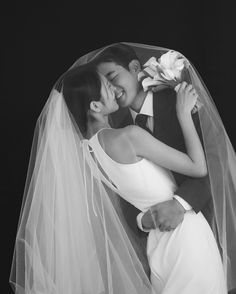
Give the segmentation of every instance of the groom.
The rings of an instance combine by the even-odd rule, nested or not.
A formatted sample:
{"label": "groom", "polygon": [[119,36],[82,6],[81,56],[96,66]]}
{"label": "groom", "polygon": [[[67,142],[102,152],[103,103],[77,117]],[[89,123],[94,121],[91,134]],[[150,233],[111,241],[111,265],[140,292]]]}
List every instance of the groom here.
{"label": "groom", "polygon": [[[186,152],[184,140],[182,133],[176,114],[175,101],[176,103],[176,94],[174,90],[168,88],[155,93],[149,92],[144,92],[142,87],[138,81],[138,74],[142,68],[139,60],[135,52],[130,46],[123,44],[116,44],[107,48],[97,56],[94,61],[99,72],[105,75],[112,84],[117,88],[119,93],[117,99],[120,109],[112,118],[113,127],[123,127],[129,124],[135,124],[139,125],[151,133],[155,137],[170,146],[183,152]],[[150,211],[142,213],[128,203],[122,200],[123,209],[129,225],[136,234],[140,236],[145,247],[146,236],[137,229],[137,225],[143,232],[147,232],[157,225],[161,231],[166,231],[174,229],[181,223],[187,210],[193,209],[197,213],[201,210],[211,224],[212,213],[211,212],[211,196],[208,177],[198,178],[191,178],[181,174],[173,173],[175,179],[178,187],[172,200],[166,201],[158,204],[152,207],[152,217]],[[194,113],[193,118],[198,133],[201,138],[201,132],[198,113]]]}

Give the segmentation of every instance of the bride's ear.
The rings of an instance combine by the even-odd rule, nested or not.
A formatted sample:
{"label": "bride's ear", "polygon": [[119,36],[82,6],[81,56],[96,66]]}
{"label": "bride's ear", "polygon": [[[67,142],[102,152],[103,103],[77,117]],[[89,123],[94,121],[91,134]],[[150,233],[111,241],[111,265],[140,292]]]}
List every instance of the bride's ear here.
{"label": "bride's ear", "polygon": [[102,103],[99,101],[91,101],[90,104],[90,110],[92,110],[92,111],[97,113],[101,112],[102,107]]}
{"label": "bride's ear", "polygon": [[139,61],[135,59],[133,60],[129,63],[129,69],[131,73],[138,74],[141,70],[141,66]]}

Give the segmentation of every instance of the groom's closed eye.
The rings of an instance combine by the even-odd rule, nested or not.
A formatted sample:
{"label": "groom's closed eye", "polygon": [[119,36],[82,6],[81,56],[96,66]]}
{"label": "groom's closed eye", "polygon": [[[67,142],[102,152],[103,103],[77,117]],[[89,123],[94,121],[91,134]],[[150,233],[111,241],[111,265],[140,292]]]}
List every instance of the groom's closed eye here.
{"label": "groom's closed eye", "polygon": [[111,81],[115,80],[118,75],[115,71],[111,71],[107,73],[106,76],[109,81]]}
{"label": "groom's closed eye", "polygon": [[113,81],[119,76],[117,75],[110,77],[110,81]]}

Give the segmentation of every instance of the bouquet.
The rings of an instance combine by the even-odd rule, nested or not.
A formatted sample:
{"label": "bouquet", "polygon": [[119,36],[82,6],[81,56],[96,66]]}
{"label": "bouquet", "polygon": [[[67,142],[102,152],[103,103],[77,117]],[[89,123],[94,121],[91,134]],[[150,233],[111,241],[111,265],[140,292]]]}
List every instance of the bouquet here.
{"label": "bouquet", "polygon": [[[188,60],[182,55],[178,52],[171,50],[166,53],[162,55],[157,61],[155,57],[151,57],[143,66],[143,70],[138,74],[138,79],[142,84],[144,91],[150,90],[156,92],[165,88],[173,88],[177,92],[180,86],[180,84],[183,80],[183,75],[184,71],[187,71],[190,64]],[[197,100],[197,103],[192,111],[193,114],[200,108],[200,104]]]}

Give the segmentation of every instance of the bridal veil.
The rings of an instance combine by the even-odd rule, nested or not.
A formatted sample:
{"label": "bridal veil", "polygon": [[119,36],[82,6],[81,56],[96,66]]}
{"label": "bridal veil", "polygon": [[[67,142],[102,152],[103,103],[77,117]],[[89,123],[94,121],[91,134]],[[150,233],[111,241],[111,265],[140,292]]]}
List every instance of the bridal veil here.
{"label": "bridal veil", "polygon": [[[152,288],[130,239],[131,233],[125,224],[123,213],[119,207],[115,188],[106,181],[98,167],[91,159],[90,150],[79,129],[68,110],[61,92],[61,88],[57,82],[52,90],[36,125],[16,239],[14,255],[10,279],[16,293],[39,294],[43,293],[62,294],[88,293],[95,294],[109,293],[126,294],[145,294],[152,293]],[[212,227],[219,244],[229,289],[236,287],[236,175],[236,160],[235,153],[214,103],[198,72],[190,62],[189,73],[191,81],[198,93],[202,107],[198,110],[201,125],[210,181],[210,186],[213,198],[214,219]],[[165,48],[131,43],[125,43],[134,49],[143,65],[151,56],[158,57],[169,50]],[[88,63],[98,56],[105,47],[87,54],[76,61],[68,71]]]}

